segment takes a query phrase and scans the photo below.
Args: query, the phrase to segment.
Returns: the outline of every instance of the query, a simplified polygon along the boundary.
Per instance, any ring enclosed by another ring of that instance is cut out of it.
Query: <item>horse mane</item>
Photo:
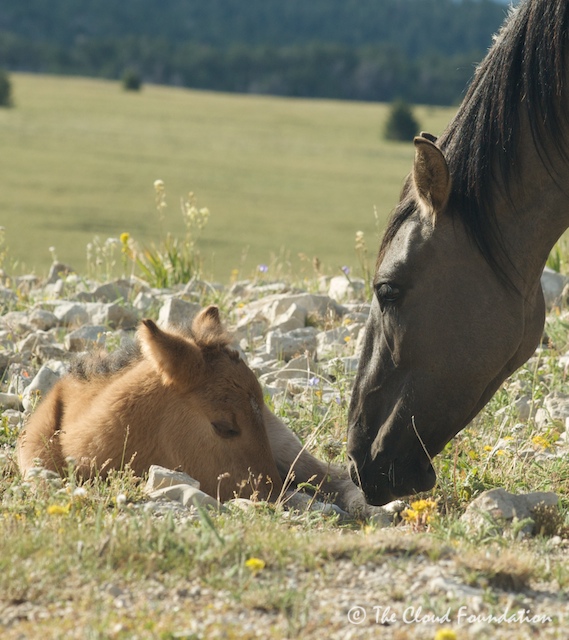
[[[509,18],[495,37],[494,44],[479,66],[458,112],[438,142],[446,157],[452,180],[449,208],[459,216],[467,232],[488,262],[500,273],[496,253],[504,249],[491,200],[491,185],[499,177],[506,186],[515,169],[515,153],[519,140],[521,120],[524,111],[530,126],[530,133],[541,160],[551,174],[551,165],[546,149],[552,142],[561,157],[567,158],[567,152],[562,148],[563,132],[562,98],[564,85],[567,33],[569,22],[569,3],[565,0],[526,0],[510,13]]]
[[[526,0],[513,10],[497,35],[487,55],[478,67],[457,114],[437,142],[447,159],[452,181],[449,210],[461,220],[469,236],[498,275],[505,277],[498,257],[504,255],[504,247],[492,202],[492,185],[498,178],[506,186],[516,169],[515,153],[519,140],[521,117],[525,113],[530,126],[530,134],[543,164],[552,174],[552,163],[545,149],[553,147],[561,158],[568,159],[567,150],[563,147],[564,119],[562,107],[569,22],[569,2],[565,0]],[[379,260],[402,224],[414,211],[408,180],[402,194],[402,201],[388,223],[380,251]]]
[[[69,375],[79,380],[86,381],[110,377],[127,369],[139,362],[142,358],[140,344],[135,340],[128,340],[123,343],[120,348],[112,352],[101,349],[77,355],[72,361],[69,368]],[[168,331],[177,333],[193,341],[202,351],[206,360],[213,358],[217,352],[225,352],[233,359],[239,358],[239,353],[229,347],[232,340],[231,334],[224,329],[218,332],[208,331],[194,331],[188,326],[179,326],[177,327],[168,327]]]

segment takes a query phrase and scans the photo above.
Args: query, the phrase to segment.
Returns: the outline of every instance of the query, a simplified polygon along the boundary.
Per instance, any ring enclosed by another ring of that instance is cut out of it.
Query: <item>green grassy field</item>
[[[162,233],[154,206],[153,181],[163,179],[166,185],[169,202],[167,228],[179,234],[183,228],[178,202],[190,190],[196,193],[199,205],[210,208],[211,217],[200,244],[206,274],[226,282],[235,267],[246,277],[261,263],[275,264],[274,256],[281,256],[281,268],[290,256],[293,271],[299,272],[298,254],[319,258],[328,272],[355,263],[354,232],[363,230],[372,253],[378,240],[373,207],[377,208],[381,228],[397,199],[402,182],[411,167],[413,145],[383,142],[380,134],[387,111],[386,105],[218,94],[147,85],[140,94],[124,92],[118,83],[86,79],[13,74],[12,78],[15,107],[0,110],[0,225],[4,225],[11,257],[21,263],[17,269],[45,273],[51,260],[49,246],[55,247],[59,259],[84,272],[86,263],[86,245],[97,235],[103,240],[126,231],[143,244],[158,240]],[[439,134],[452,115],[453,109],[419,108],[415,111],[422,128]]]

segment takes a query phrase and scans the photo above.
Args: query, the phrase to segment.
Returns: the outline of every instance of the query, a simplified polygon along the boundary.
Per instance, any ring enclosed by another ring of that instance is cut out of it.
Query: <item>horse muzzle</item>
[[[398,498],[429,490],[436,484],[436,474],[433,467],[427,457],[416,460],[393,460],[389,461],[376,459],[367,461],[363,464],[359,465],[353,457],[349,455],[350,460],[348,469],[353,482],[362,489],[366,500],[369,504],[380,506]]]

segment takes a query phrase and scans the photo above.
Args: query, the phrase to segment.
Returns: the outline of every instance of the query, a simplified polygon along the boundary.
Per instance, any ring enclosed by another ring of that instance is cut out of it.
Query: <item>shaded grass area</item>
[[[183,225],[178,203],[191,189],[213,214],[202,242],[205,271],[226,283],[233,268],[248,276],[258,263],[270,263],[277,256],[286,268],[299,268],[298,253],[308,256],[307,269],[315,255],[330,271],[356,262],[352,244],[356,230],[364,230],[373,246],[377,233],[373,207],[377,208],[380,228],[397,200],[402,181],[411,168],[413,149],[410,143],[385,143],[380,136],[387,113],[386,105],[217,94],[146,85],[141,93],[124,92],[118,83],[87,79],[13,74],[14,109],[0,110],[0,224],[6,227],[11,254],[30,270],[46,271],[52,259],[47,248],[54,245],[58,258],[81,271],[85,270],[86,246],[96,234],[104,238],[127,232],[145,244],[164,234],[153,207],[153,181],[163,179],[168,192],[170,230],[182,233]],[[453,109],[417,108],[417,116],[423,128],[439,134],[453,114]]]

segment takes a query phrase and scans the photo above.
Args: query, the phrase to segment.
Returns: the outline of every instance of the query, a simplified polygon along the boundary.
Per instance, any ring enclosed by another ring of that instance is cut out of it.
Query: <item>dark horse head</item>
[[[348,446],[352,479],[361,486],[369,503],[382,504],[401,496],[432,488],[437,478],[430,460],[479,413],[506,377],[530,357],[540,340],[544,318],[544,306],[539,277],[553,244],[569,224],[566,100],[565,91],[569,2],[565,0],[528,0],[509,18],[479,69],[456,117],[439,140],[425,133],[415,139],[415,164],[386,230],[376,265],[373,300],[350,408]]]

